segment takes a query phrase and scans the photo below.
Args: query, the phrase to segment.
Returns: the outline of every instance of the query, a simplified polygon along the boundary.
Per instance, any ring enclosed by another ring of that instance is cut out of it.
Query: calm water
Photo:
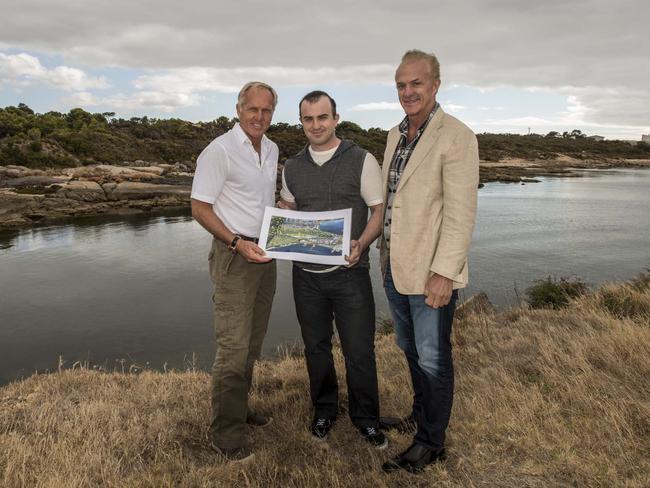
[[[200,367],[209,368],[213,352],[211,316],[211,285],[207,271],[207,256],[211,238],[185,212],[158,216],[137,216],[118,219],[89,219],[71,224],[0,234],[0,383],[43,370],[54,370],[61,355],[68,366],[79,360],[114,368],[120,359],[156,368],[168,367],[183,368],[195,356]],[[591,282],[628,279],[650,265],[650,170],[619,170],[603,172],[586,172],[582,178],[546,178],[542,183],[522,185],[489,184],[479,192],[479,211],[471,255],[470,273],[472,284],[465,294],[483,290],[499,305],[511,303],[532,281],[550,274],[557,276],[577,275]],[[278,287],[264,353],[273,354],[279,344],[295,341],[299,334],[291,296],[290,263],[280,262]],[[377,305],[380,313],[388,310],[377,272],[377,253],[371,255]]]

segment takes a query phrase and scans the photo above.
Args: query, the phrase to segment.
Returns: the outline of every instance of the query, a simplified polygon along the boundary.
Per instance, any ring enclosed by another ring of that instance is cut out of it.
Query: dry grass
[[[274,424],[261,431],[251,431],[252,441],[258,448],[257,463],[243,467],[224,463],[208,449],[206,434],[209,411],[207,374],[197,371],[162,373],[147,371],[137,374],[106,373],[78,368],[32,378],[0,388],[0,485],[7,487],[165,487],[251,486],[324,487],[440,486],[469,487],[649,487],[650,483],[650,288],[645,280],[633,285],[609,285],[572,302],[563,310],[512,309],[500,314],[465,314],[455,327],[456,359],[456,398],[449,437],[449,460],[418,477],[405,474],[384,475],[379,468],[386,455],[365,448],[347,419],[342,416],[325,448],[311,441],[305,428],[311,417],[303,359],[290,353],[282,361],[262,363],[258,369],[251,401],[256,408],[274,414]],[[390,336],[379,336],[377,342],[382,408],[385,414],[406,414],[411,402],[405,363]],[[390,455],[408,445],[409,437],[391,433]],[[336,357],[342,373],[341,356]]]

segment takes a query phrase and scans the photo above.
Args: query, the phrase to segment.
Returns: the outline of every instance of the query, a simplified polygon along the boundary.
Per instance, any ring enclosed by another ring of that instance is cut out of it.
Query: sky
[[[66,111],[77,106],[92,112],[114,112],[123,119],[138,116],[206,121],[222,116],[235,117],[236,94],[245,81],[258,80],[270,83],[280,94],[273,122],[298,123],[297,101],[310,90],[321,89],[330,93],[337,102],[341,118],[366,127],[390,128],[404,117],[394,87],[394,73],[404,51],[415,48],[435,53],[440,60],[442,85],[437,98],[444,110],[463,121],[478,133],[544,133],[577,129],[587,134],[635,140],[650,132],[650,3],[645,1],[557,0],[439,0],[371,0],[312,2],[305,0],[246,1],[204,0],[110,0],[2,0],[0,20],[0,107],[25,103],[37,112]]]

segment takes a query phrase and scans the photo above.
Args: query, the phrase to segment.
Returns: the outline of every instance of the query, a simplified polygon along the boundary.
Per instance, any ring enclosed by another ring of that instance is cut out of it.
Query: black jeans
[[[332,352],[333,319],[335,320],[345,360],[350,419],[356,427],[378,427],[379,409],[378,388],[374,347],[375,321],[375,308],[368,268],[342,268],[328,273],[312,273],[293,266],[293,290],[295,305],[305,347],[305,354],[310,383],[311,398],[317,418],[335,418],[338,410],[338,387]]]

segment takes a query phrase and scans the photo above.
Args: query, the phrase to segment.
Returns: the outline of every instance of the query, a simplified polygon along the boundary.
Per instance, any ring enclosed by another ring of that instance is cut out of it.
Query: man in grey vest
[[[379,412],[378,389],[374,348],[375,308],[369,272],[368,246],[380,235],[382,220],[382,195],[381,172],[374,156],[350,141],[338,139],[335,131],[339,118],[334,100],[325,92],[315,91],[306,95],[299,104],[300,119],[309,145],[285,163],[279,207],[303,211],[322,211],[352,208],[351,245],[347,266],[329,266],[295,262],[293,268],[293,293],[304,344],[314,415],[310,430],[316,440],[325,441],[336,418],[338,407],[338,388],[332,353],[333,318],[335,320],[345,360],[350,418],[365,440],[378,449],[385,449],[389,443],[379,428]]]

